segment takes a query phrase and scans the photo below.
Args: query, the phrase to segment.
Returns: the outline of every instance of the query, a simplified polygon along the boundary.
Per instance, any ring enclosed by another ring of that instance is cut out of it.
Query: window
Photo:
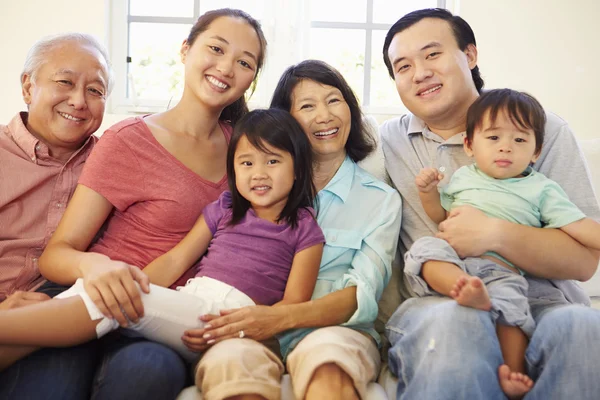
[[[255,92],[249,99],[250,107],[267,106],[278,79],[285,68],[304,59],[313,58],[324,60],[338,69],[348,81],[359,98],[366,113],[394,114],[403,112],[400,101],[382,60],[381,51],[386,32],[395,21],[406,13],[419,8],[446,6],[447,0],[252,0],[171,0],[167,2],[142,0],[111,0],[109,13],[111,24],[109,44],[117,81],[111,99],[110,108],[113,113],[145,113],[162,111],[174,105],[180,97],[183,89],[183,66],[180,61],[179,49],[196,19],[207,10],[225,7],[242,9],[260,21],[268,43],[267,59]]]

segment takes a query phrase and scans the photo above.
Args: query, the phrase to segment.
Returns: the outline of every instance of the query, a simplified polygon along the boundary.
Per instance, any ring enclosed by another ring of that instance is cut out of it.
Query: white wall
[[[461,0],[459,13],[472,27],[476,36],[479,53],[479,65],[488,88],[507,87],[527,91],[538,99],[544,107],[555,112],[569,122],[579,138],[591,138],[600,137],[600,130],[597,125],[597,117],[600,110],[600,80],[599,76],[600,60],[600,0]]]
[[[596,20],[600,14],[600,0],[461,0],[456,2],[458,11],[473,27],[478,42],[480,66],[488,88],[509,87],[527,91],[536,96],[545,107],[556,112],[568,121],[580,139],[600,137],[600,129],[592,125],[599,110],[600,81],[597,71],[600,66],[600,23]],[[27,50],[39,38],[45,35],[69,31],[85,31],[105,40],[107,36],[107,0],[0,0],[0,75],[2,82],[0,97],[0,122],[5,123],[18,111],[24,109],[20,91],[19,76]],[[106,115],[103,128],[123,118],[119,115]],[[268,57],[277,57],[271,52]]]

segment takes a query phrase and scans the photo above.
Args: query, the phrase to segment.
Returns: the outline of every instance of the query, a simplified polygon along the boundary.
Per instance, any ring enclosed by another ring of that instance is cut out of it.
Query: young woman
[[[209,249],[200,261],[195,275],[179,292],[152,285],[150,293],[141,295],[146,314],[131,329],[150,339],[169,345],[190,361],[198,358],[198,353],[188,350],[181,339],[185,330],[204,326],[198,317],[207,313],[217,313],[222,309],[258,304],[273,305],[292,304],[310,300],[314,288],[322,254],[324,237],[315,219],[311,206],[315,193],[312,181],[312,160],[309,142],[293,117],[283,110],[255,110],[242,118],[236,126],[227,155],[227,166],[230,190],[223,193],[218,200],[208,205],[188,235],[172,249],[152,262],[149,266],[185,272]],[[82,280],[78,279],[74,286],[53,300],[9,311],[0,315],[0,323],[5,327],[0,334],[0,343],[43,346],[73,346],[104,335],[120,326],[115,320],[104,317],[86,292]]]
[[[252,17],[238,10],[223,9],[208,12],[200,17],[181,46],[181,59],[185,66],[185,84],[181,101],[170,110],[154,115],[126,120],[114,126],[105,133],[88,159],[78,185],[58,227],[39,261],[40,272],[48,279],[64,285],[72,285],[81,277],[86,291],[103,314],[115,318],[124,327],[128,320],[137,321],[144,314],[140,293],[134,282],[138,282],[143,291],[148,292],[148,282],[161,286],[176,286],[179,275],[165,268],[145,268],[150,262],[170,249],[188,233],[206,205],[216,200],[227,187],[226,170],[226,151],[233,124],[247,111],[244,95],[256,78],[263,64],[266,44],[260,25]],[[141,358],[170,382],[178,382],[170,393],[162,393],[156,388],[148,388],[154,398],[174,398],[184,385],[185,371],[183,361],[168,347],[120,335],[102,362],[108,375],[126,365],[133,370]],[[23,349],[1,348],[3,361],[22,357]],[[137,388],[135,394],[148,393],[142,388]],[[99,390],[109,390],[108,386],[99,386]],[[57,207],[64,202],[57,198]],[[143,364],[138,369],[148,369]],[[165,381],[157,376],[156,381]],[[187,276],[178,281],[185,282]]]

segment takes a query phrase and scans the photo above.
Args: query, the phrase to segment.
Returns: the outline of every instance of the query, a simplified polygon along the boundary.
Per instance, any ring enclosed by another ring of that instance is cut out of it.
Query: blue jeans
[[[99,341],[102,345],[103,358],[95,376],[91,399],[96,400],[133,399],[175,399],[187,384],[187,366],[175,351],[163,345],[140,338],[127,337],[116,332],[106,336]]]
[[[97,400],[108,399],[134,399],[138,398],[159,399],[174,399],[186,384],[186,364],[174,351],[162,345],[139,338],[130,338],[116,332],[102,339],[72,348],[42,349],[21,360],[0,374],[0,399],[44,399],[50,400],[91,399]],[[66,288],[49,283],[38,290],[53,297]]]
[[[411,298],[400,305],[386,326],[391,346],[389,353],[389,365],[392,372],[400,378],[396,399],[506,399],[498,383],[497,369],[504,362],[490,313],[460,306],[453,300],[442,297]],[[533,389],[525,396],[525,400],[597,399],[600,392],[600,311],[579,305],[569,304],[562,296],[551,294],[545,297],[530,301],[531,311],[537,325],[526,352],[526,362],[529,376],[536,382]]]

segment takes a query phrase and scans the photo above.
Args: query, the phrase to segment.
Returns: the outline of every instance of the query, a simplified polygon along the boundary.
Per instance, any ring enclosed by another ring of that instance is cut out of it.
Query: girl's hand
[[[439,183],[444,179],[444,175],[435,168],[423,168],[415,179],[415,183],[419,191],[423,193],[428,193],[435,189]]]
[[[144,312],[140,291],[134,282],[138,282],[141,288],[145,293],[149,293],[149,278],[138,268],[123,262],[114,261],[106,256],[96,253],[86,253],[80,264],[80,269],[83,276],[85,290],[95,304],[106,317],[116,319],[122,327],[126,327],[129,320],[136,322],[143,316]]]
[[[210,345],[228,339],[241,337],[240,332],[243,332],[243,337],[253,339],[259,341],[266,340],[287,329],[287,316],[283,306],[274,307],[266,306],[249,306],[240,309],[222,310],[219,315],[207,315],[201,316],[201,320],[207,323],[204,329],[203,339],[206,340],[206,344]]]
[[[208,341],[202,337],[208,331],[205,329],[192,329],[184,332],[184,336],[182,336],[182,340],[185,346],[190,350],[194,352],[202,352],[206,350],[211,345],[206,342]]]

